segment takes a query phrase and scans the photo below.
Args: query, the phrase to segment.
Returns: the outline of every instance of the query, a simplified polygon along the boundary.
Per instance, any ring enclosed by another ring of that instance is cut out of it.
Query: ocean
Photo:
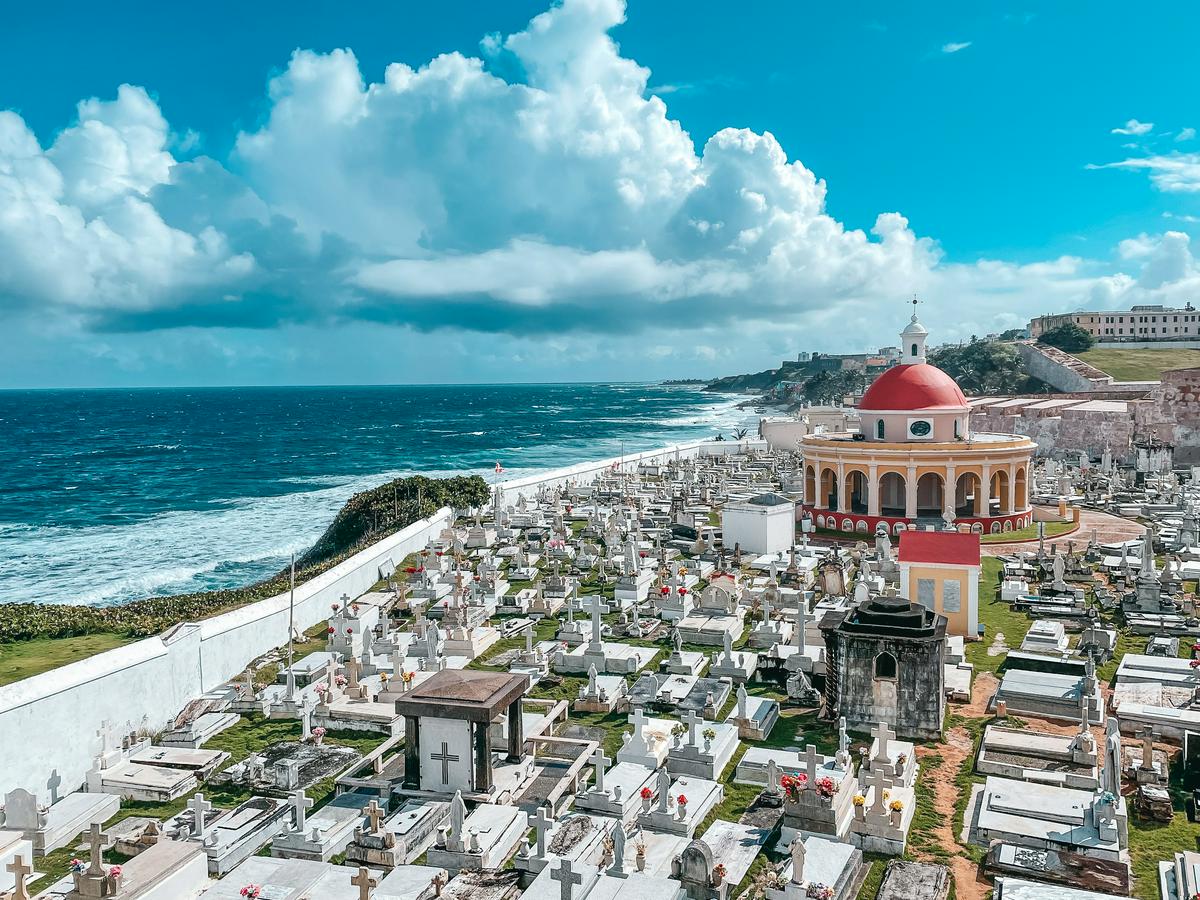
[[[0,391],[0,601],[105,605],[151,596],[239,586],[281,570],[291,553],[310,547],[351,494],[402,475],[481,473],[488,481],[714,435],[753,425],[756,416],[735,406],[746,397],[706,393],[691,385],[607,384]],[[500,477],[493,472],[497,460],[506,470]]]

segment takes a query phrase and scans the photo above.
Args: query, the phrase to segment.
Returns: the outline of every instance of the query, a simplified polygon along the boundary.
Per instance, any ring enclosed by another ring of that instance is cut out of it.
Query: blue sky
[[[1131,9],[1125,4],[922,4],[901,14],[891,5],[714,4],[572,0],[563,7],[521,3],[361,4],[148,4],[73,9],[69,21],[29,6],[9,10],[0,45],[0,179],[0,319],[13,341],[0,366],[0,386],[571,380],[706,375],[764,367],[800,349],[855,349],[887,343],[903,321],[902,299],[920,291],[936,339],[1007,328],[1041,311],[1197,299],[1200,276],[1189,242],[1200,214],[1200,122],[1193,57],[1200,9],[1184,2]]]

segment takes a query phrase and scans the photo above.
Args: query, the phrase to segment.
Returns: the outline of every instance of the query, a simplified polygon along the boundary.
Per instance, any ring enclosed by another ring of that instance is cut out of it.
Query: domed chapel
[[[861,431],[809,434],[800,441],[804,464],[804,507],[817,526],[846,532],[873,533],[881,522],[893,533],[917,526],[944,525],[982,533],[999,533],[1022,528],[1032,523],[1028,486],[1031,460],[1037,445],[1024,435],[972,431],[969,405],[961,389],[949,375],[926,360],[926,345],[929,333],[914,314],[901,334],[902,362],[884,372],[871,384],[858,405]]]

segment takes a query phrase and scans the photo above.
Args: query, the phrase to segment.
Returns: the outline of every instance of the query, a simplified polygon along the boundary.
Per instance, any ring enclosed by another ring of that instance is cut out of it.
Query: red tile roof
[[[906,531],[901,533],[899,548],[899,561],[908,563],[943,564],[980,566],[980,542],[979,535],[972,533],[922,531]]]

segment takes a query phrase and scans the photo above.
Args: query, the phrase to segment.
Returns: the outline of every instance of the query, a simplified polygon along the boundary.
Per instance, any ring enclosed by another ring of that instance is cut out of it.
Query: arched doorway
[[[1009,475],[1006,469],[1002,469],[992,474],[990,496],[997,499],[999,504],[999,513],[1003,515],[1011,512],[1009,505]]]
[[[933,472],[927,472],[919,478],[917,484],[917,516],[942,516],[945,507],[944,488],[944,480],[941,475]]]
[[[805,503],[811,506],[816,504],[817,493],[816,488],[816,478],[815,469],[812,465],[808,465],[805,471],[805,480],[804,489]]]
[[[1016,471],[1015,486],[1015,499],[1014,501],[1015,507],[1014,511],[1020,511],[1025,510],[1028,506],[1027,490],[1026,469],[1020,466]]]
[[[957,518],[971,518],[983,516],[984,502],[982,494],[982,485],[980,477],[971,471],[959,476],[956,483],[955,502],[955,513]]]
[[[886,472],[881,477],[879,483],[881,516],[902,517],[906,515],[906,482],[904,477],[896,472]]]
[[[865,515],[868,511],[868,488],[866,476],[861,470],[852,470],[846,474],[845,495],[849,501],[849,508],[852,513]]]
[[[836,511],[838,507],[838,479],[835,471],[830,468],[826,468],[821,471],[820,482],[820,495],[818,504],[824,508]]]

